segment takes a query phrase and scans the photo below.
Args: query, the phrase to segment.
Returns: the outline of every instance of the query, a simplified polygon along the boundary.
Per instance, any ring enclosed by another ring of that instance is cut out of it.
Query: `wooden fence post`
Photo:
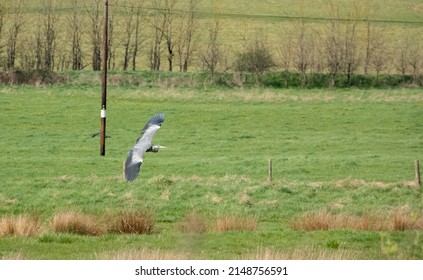
[[[418,187],[422,186],[421,185],[420,172],[419,164],[419,160],[415,160],[415,182]]]
[[[273,180],[272,175],[273,177],[272,172],[272,159],[269,159],[268,162],[268,180],[271,184],[272,182],[272,178]]]

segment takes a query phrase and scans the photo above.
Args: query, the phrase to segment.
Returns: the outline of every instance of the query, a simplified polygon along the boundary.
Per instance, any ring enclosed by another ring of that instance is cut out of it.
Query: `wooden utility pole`
[[[415,160],[415,182],[418,187],[422,186],[421,185],[420,173],[419,160]]]
[[[103,45],[103,50],[102,73],[102,90],[101,113],[101,118],[100,141],[100,155],[103,156],[105,155],[105,149],[106,127],[106,112],[107,90],[107,67],[108,45],[108,0],[105,0],[104,5],[104,22]]]

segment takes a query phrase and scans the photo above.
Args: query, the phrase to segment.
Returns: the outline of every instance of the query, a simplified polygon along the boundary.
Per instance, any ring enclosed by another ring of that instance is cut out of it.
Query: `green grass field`
[[[41,224],[38,232],[30,237],[15,233],[0,235],[0,258],[49,259],[150,258],[229,259],[244,258],[381,259],[423,259],[423,205],[422,190],[414,185],[414,160],[422,159],[423,143],[422,111],[423,103],[421,89],[347,90],[291,90],[206,88],[202,89],[165,89],[110,85],[108,95],[107,130],[106,157],[99,156],[99,138],[90,137],[100,128],[100,87],[91,85],[70,84],[47,87],[0,87],[0,152],[0,234],[6,217],[36,216]],[[127,211],[148,211],[155,217],[154,230],[149,234],[123,234],[108,232],[93,236],[54,232],[51,225],[54,214],[74,211],[95,216],[102,223],[106,223],[107,215]],[[147,154],[138,179],[132,184],[125,183],[122,177],[122,163],[146,121],[156,112],[164,112],[167,119],[153,141],[169,148],[156,154]],[[253,224],[252,228],[219,231],[215,225],[225,214]],[[354,228],[352,219],[382,218],[395,226]],[[190,213],[194,213],[206,229],[198,233],[189,233],[180,230]],[[308,229],[300,223],[307,223],[307,214],[316,215],[318,221],[328,220],[329,228]],[[267,159],[273,159],[273,183],[267,181]]]

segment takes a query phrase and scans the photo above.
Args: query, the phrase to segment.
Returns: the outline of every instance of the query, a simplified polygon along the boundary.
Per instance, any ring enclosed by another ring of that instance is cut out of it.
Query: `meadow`
[[[108,98],[106,156],[99,156],[99,137],[92,137],[100,128],[100,87],[92,83],[75,83],[47,86],[0,86],[0,93],[0,173],[0,258],[9,259],[262,259],[423,259],[423,190],[414,183],[414,160],[422,159],[423,143],[422,111],[423,103],[421,88],[376,89],[361,90],[355,89],[285,89],[200,87],[196,88],[150,87],[115,84],[110,80]],[[153,141],[169,148],[156,154],[147,154],[138,179],[129,185],[122,178],[122,164],[146,121],[156,112],[164,112],[167,118]],[[269,158],[273,160],[273,180],[269,183],[267,171]]]
[[[307,57],[306,73],[319,73],[326,72],[329,57],[326,40],[330,34],[337,36],[338,44],[343,45],[344,36],[348,38],[350,24],[354,24],[356,32],[353,37],[354,73],[370,73],[401,74],[403,70],[408,75],[421,72],[419,48],[422,43],[422,5],[419,0],[361,1],[325,0],[313,1],[309,0],[295,1],[290,0],[278,1],[252,1],[238,0],[229,2],[204,0],[197,2],[188,71],[208,70],[203,59],[209,56],[210,33],[218,21],[218,34],[216,40],[219,49],[218,62],[216,70],[220,72],[235,71],[236,57],[258,41],[262,42],[273,58],[275,71],[287,68],[291,71],[297,71],[302,47],[313,57]],[[0,42],[5,46],[0,53],[0,65],[8,69],[38,69],[44,67],[55,71],[93,69],[93,41],[100,43],[102,39],[96,35],[103,33],[101,29],[92,30],[93,23],[89,16],[95,6],[99,15],[95,22],[97,26],[102,26],[103,0],[34,1],[22,0],[14,2],[0,1],[0,6],[5,6],[4,27]],[[130,53],[134,48],[134,7],[141,7],[142,15],[136,57],[136,70],[169,70],[166,43],[163,33],[160,43],[155,41],[155,28],[153,22],[155,11],[165,10],[164,3],[174,3],[172,17],[173,71],[180,71],[179,63],[184,59],[178,52],[185,28],[182,24],[190,2],[186,0],[168,1],[117,0],[109,1],[111,18],[109,68],[116,70],[125,69],[124,60],[128,45]],[[71,33],[76,32],[80,35],[77,39],[81,54],[78,58],[81,65],[75,67]],[[160,69],[153,68],[152,54],[155,44],[159,44],[161,61]],[[49,10],[54,23],[50,26],[54,36],[46,37]],[[74,11],[78,17],[79,31],[72,26],[71,18]],[[16,46],[13,63],[9,61],[10,46]],[[45,66],[45,53],[51,53],[52,64]],[[330,28],[332,17],[340,27],[336,32]],[[20,23],[17,36],[11,36],[15,22]],[[47,41],[53,39],[52,48],[46,50]],[[368,47],[373,50],[371,56],[367,51]],[[160,3],[158,8],[154,6],[154,2]],[[20,21],[17,20],[16,14],[21,15]],[[335,8],[331,12],[331,3]],[[373,46],[368,46],[370,40]],[[20,10],[22,14],[15,12]]]

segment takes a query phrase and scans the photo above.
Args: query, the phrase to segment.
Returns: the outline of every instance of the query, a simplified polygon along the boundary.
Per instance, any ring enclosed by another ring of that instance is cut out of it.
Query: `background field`
[[[421,89],[369,90],[308,90],[230,89],[206,88],[201,90],[185,88],[167,89],[110,85],[108,104],[106,157],[99,157],[99,139],[90,136],[99,130],[100,90],[98,86],[74,83],[47,87],[0,87],[1,172],[0,191],[0,258],[58,259],[133,258],[201,258],[205,259],[258,258],[363,259],[419,259],[423,257],[422,220],[423,208],[422,191],[414,183],[414,159],[422,159],[423,143],[422,111],[423,106]],[[146,155],[140,176],[132,185],[122,180],[122,163],[146,121],[156,112],[164,112],[167,119],[153,141],[169,148],[158,153]],[[125,234],[100,230],[110,216],[130,211],[145,211],[154,217],[153,230],[147,234]],[[55,231],[53,220],[57,213],[76,213],[92,216],[101,227],[94,236]],[[11,219],[28,215],[37,221],[37,229],[28,237],[16,230],[8,234],[6,217]],[[267,182],[267,160],[273,159],[273,183]],[[241,226],[225,229],[224,222],[234,225],[241,220]]]
[[[326,7],[328,1],[324,0],[303,0],[299,1],[291,0],[284,0],[280,1],[274,0],[262,0],[254,1],[240,0],[230,1],[201,0],[197,3],[199,12],[206,14],[221,13],[244,15],[273,16],[281,16],[294,17],[299,16],[299,11],[303,12],[304,16],[314,18],[324,18],[327,12]],[[387,21],[403,21],[418,22],[423,20],[422,12],[422,6],[420,0],[391,0],[387,1],[379,0],[368,1],[376,7],[373,18],[376,20]],[[23,0],[25,6],[37,10],[43,3],[43,1],[37,1]],[[109,0],[110,6],[117,6],[126,4],[125,0]],[[181,0],[176,2],[178,8],[186,7],[188,0]],[[79,0],[78,5],[91,5],[94,0]],[[70,6],[71,1],[60,1],[56,5]],[[347,5],[354,1],[340,0],[335,0],[338,2]],[[151,7],[151,2],[147,1],[139,1],[147,7]]]
[[[209,31],[219,18],[219,33],[217,41],[220,47],[220,59],[217,70],[221,72],[233,71],[236,57],[256,40],[263,42],[272,55],[276,66],[271,70],[278,70],[284,68],[280,50],[287,42],[291,42],[290,71],[297,71],[295,67],[300,30],[300,17],[305,21],[305,44],[316,61],[308,61],[308,72],[318,72],[326,66],[324,45],[326,34],[331,32],[329,18],[340,19],[339,39],[346,37],[343,33],[349,19],[357,23],[354,41],[355,64],[359,65],[353,72],[364,73],[363,65],[366,58],[366,43],[372,40],[373,57],[380,56],[384,57],[381,71],[388,74],[399,73],[401,50],[407,53],[406,74],[413,74],[412,65],[416,59],[421,73],[421,59],[415,57],[419,51],[422,43],[423,6],[419,0],[363,1],[331,1],[327,0],[315,1],[306,0],[300,1],[287,0],[283,1],[216,1],[204,0],[197,2],[191,58],[188,71],[204,70],[203,54],[207,51],[210,35]],[[23,0],[22,21],[16,41],[16,63],[13,67],[34,69],[44,63],[45,57],[37,58],[36,50],[43,53],[52,52],[54,63],[47,67],[56,70],[72,70],[72,29],[69,22],[72,11],[72,1],[51,1],[51,6],[46,5],[50,1],[33,1]],[[136,70],[150,69],[151,52],[154,45],[154,10],[153,1],[118,0],[110,2],[110,13],[113,23],[110,32],[111,56],[110,68],[118,70],[123,69],[124,50],[127,38],[127,20],[131,14],[130,8],[141,6],[143,15],[140,31],[140,41]],[[81,34],[82,64],[84,69],[92,69],[92,50],[91,23],[87,12],[98,2],[100,15],[97,24],[102,25],[102,1],[78,0],[76,7],[81,25]],[[0,40],[4,46],[0,51],[1,64],[5,64],[15,17],[12,3],[4,1],[5,15],[3,33]],[[179,58],[177,53],[178,37],[183,29],[179,24],[182,19],[181,11],[186,12],[188,8],[188,0],[177,0],[174,8],[173,21],[174,71],[180,71],[176,65]],[[50,49],[44,49],[48,38],[47,19],[49,9],[55,22],[52,28],[54,43]],[[166,41],[162,38],[160,54],[162,58],[160,70],[168,70]],[[367,40],[367,18],[371,23],[371,38]],[[334,3],[340,13],[335,13],[329,9],[330,3]],[[361,11],[355,12],[353,8],[357,4]],[[369,73],[377,72],[372,65]],[[102,33],[101,29],[94,33]]]

